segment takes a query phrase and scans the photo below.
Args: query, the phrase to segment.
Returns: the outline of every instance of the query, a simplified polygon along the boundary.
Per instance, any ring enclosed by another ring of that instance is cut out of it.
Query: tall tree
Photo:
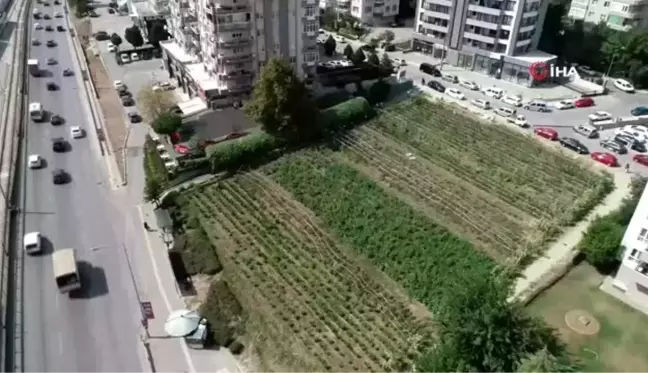
[[[358,48],[351,57],[350,59],[354,64],[358,65],[362,63],[366,60],[366,57],[364,52],[362,49]]]
[[[625,231],[625,227],[619,224],[613,219],[607,216],[596,218],[588,227],[578,247],[585,255],[588,262],[602,271],[606,272],[617,266],[618,260],[618,255],[620,251],[620,244]]]
[[[386,42],[388,44],[390,44],[395,39],[395,35],[393,31],[389,30],[385,30],[380,34],[379,38]]]
[[[138,95],[139,108],[147,121],[152,122],[160,115],[168,112],[172,109],[176,102],[172,91],[153,90],[153,86],[146,86],[141,89]]]
[[[634,83],[637,87],[644,87],[648,86],[648,70],[646,61],[648,61],[648,34],[644,31],[636,31],[625,33],[613,33],[605,41],[602,48],[602,54],[606,72],[610,70],[610,76],[625,76]]]
[[[139,47],[143,45],[144,44],[144,40],[140,30],[138,26],[134,25],[130,27],[125,29],[124,37],[129,43],[135,47]]]
[[[255,85],[252,98],[244,107],[246,114],[261,125],[267,133],[291,142],[298,142],[311,139],[320,130],[313,124],[316,116],[316,106],[309,96],[309,92],[304,83],[295,74],[291,65],[286,60],[273,58],[264,66]]]
[[[347,44],[343,51],[344,56],[351,61],[354,54],[354,51],[351,45]]]
[[[337,12],[331,7],[327,7],[324,11],[320,19],[321,19],[321,23],[323,27],[327,28],[327,29],[336,31],[338,30],[337,21],[338,15],[337,17]]]
[[[383,53],[382,57],[380,61],[380,65],[383,70],[388,72],[392,72],[394,70],[394,66],[392,61],[386,53]]]
[[[332,35],[329,35],[325,42],[324,43],[324,51],[325,55],[329,56],[329,57],[334,55],[336,48],[336,42]]]
[[[119,48],[123,41],[121,37],[116,33],[113,33],[110,38],[111,43],[116,46],[118,50]]]
[[[159,115],[151,122],[151,126],[156,133],[163,135],[169,135],[178,130],[182,125],[182,118],[178,115],[174,113],[170,112],[166,112]]]
[[[163,185],[157,177],[150,177],[145,180],[144,193],[144,198],[146,202],[152,202],[159,206],[161,194],[164,190]]]
[[[164,22],[158,20],[154,22],[150,29],[148,37],[149,43],[156,48],[160,48],[160,41],[164,41],[169,39],[169,34],[164,23]]]
[[[565,33],[569,27],[567,16],[569,5],[568,0],[559,0],[561,1],[550,2],[548,6],[547,11],[543,25],[541,36],[539,41],[538,48],[545,52],[554,54],[561,58],[562,58],[565,40]]]
[[[578,368],[572,364],[563,357],[559,358],[550,353],[547,348],[543,348],[535,353],[523,358],[516,371],[529,373],[538,372],[576,372]]]
[[[367,61],[370,64],[377,67],[380,66],[380,60],[378,56],[375,52],[375,51],[370,53],[368,58]]]

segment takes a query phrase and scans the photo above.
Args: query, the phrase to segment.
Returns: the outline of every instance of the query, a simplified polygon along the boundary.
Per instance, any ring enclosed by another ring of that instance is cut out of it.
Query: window
[[[624,12],[627,12],[629,10],[629,6],[628,5],[624,5],[622,8],[623,13]]]
[[[363,11],[368,13],[372,11],[372,7],[371,6],[367,6],[363,9],[365,10]]]
[[[603,5],[605,7],[609,7],[610,3],[609,1],[605,1]]]
[[[641,228],[639,235],[637,239],[640,241],[644,241],[646,238],[647,233],[648,235],[648,230],[644,228]]]

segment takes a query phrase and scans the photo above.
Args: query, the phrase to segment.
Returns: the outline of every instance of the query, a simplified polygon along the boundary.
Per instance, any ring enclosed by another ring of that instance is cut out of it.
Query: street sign
[[[153,308],[151,302],[147,302],[141,302],[141,304],[142,310],[147,320],[150,319],[154,319],[155,317],[153,310]]]

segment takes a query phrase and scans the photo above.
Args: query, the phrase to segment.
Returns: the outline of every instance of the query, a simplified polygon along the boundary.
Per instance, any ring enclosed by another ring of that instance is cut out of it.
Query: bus
[[[29,104],[29,113],[32,120],[36,121],[40,121],[44,120],[44,113],[42,104],[41,104],[37,102],[33,102]]]
[[[54,277],[58,288],[61,293],[67,293],[81,288],[81,283],[74,249],[70,248],[55,250],[52,256]]]

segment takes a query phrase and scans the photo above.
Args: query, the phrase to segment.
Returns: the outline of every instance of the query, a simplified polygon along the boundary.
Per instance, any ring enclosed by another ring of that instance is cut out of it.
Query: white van
[[[516,107],[520,107],[523,105],[523,101],[521,97],[517,96],[504,95],[501,99],[501,101],[505,103]]]
[[[491,106],[489,101],[481,99],[476,99],[470,101],[472,105],[482,109],[486,110],[490,109]]]
[[[38,254],[42,252],[41,239],[41,234],[38,232],[31,232],[26,234],[25,235],[23,241],[23,246],[26,253],[30,255]]]
[[[499,115],[503,117],[510,117],[516,115],[516,110],[508,107],[499,107],[495,109],[494,108],[494,112]]]
[[[56,250],[52,255],[53,271],[56,284],[61,293],[68,293],[81,288],[81,281],[76,260],[75,249],[70,248]]]
[[[489,87],[482,90],[482,93],[488,96],[492,97],[496,99],[501,99],[502,95],[503,97],[504,92],[502,89],[495,87]]]
[[[575,132],[584,136],[588,138],[597,138],[599,137],[599,133],[596,127],[593,126],[588,124],[581,124],[573,127],[573,128]]]
[[[32,120],[36,122],[41,121],[44,119],[44,113],[42,104],[37,102],[33,102],[29,104],[29,113]]]
[[[534,100],[527,103],[524,107],[526,110],[542,112],[549,112],[550,110],[546,102]]]

